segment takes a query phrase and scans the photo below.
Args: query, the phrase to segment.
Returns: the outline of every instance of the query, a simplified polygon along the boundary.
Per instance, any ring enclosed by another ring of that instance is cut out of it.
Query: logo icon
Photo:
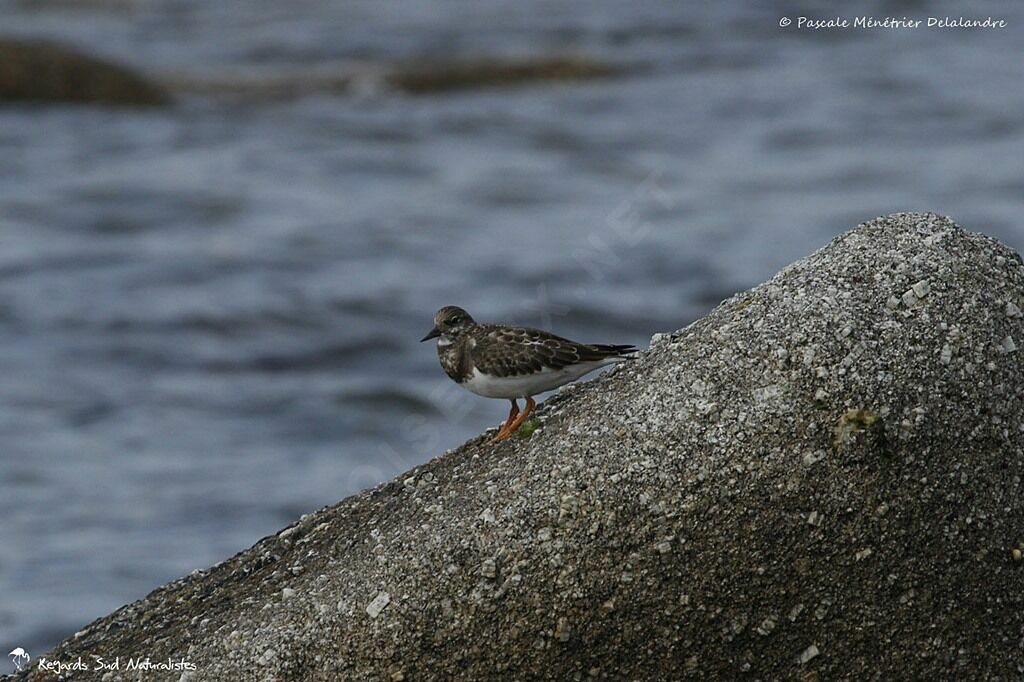
[[[23,667],[28,665],[31,657],[27,651],[20,647],[18,647],[9,653],[9,656],[17,671],[21,671]]]

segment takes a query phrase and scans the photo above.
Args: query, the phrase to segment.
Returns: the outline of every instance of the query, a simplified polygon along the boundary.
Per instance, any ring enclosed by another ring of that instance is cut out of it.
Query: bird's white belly
[[[483,397],[512,399],[530,397],[559,387],[605,365],[621,360],[621,358],[609,358],[599,361],[582,363],[557,370],[545,369],[535,374],[503,377],[487,375],[474,368],[472,375],[462,385],[472,392]]]

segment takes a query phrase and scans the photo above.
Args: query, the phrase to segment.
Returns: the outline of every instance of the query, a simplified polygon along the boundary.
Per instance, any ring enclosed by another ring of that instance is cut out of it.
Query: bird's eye
[[[461,322],[462,318],[460,316],[456,316],[449,319],[448,324],[451,325],[457,324]]]

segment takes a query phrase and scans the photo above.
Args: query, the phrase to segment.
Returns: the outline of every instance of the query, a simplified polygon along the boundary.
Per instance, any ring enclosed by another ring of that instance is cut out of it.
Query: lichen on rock
[[[884,422],[879,413],[866,409],[851,409],[843,413],[838,420],[833,431],[832,447],[835,452],[848,458],[869,456],[873,454],[884,457],[887,453]]]

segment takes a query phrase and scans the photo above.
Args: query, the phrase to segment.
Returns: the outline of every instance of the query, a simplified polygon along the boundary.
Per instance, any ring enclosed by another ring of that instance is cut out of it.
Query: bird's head
[[[473,326],[475,322],[471,316],[462,308],[455,306],[447,306],[440,309],[434,317],[434,326],[421,342],[435,338],[442,337],[450,341],[457,339],[460,335]]]

